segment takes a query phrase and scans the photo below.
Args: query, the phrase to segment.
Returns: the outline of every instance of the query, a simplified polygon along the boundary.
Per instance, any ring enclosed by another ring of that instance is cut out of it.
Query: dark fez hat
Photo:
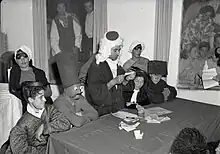
[[[167,68],[167,63],[166,61],[152,60],[153,61],[149,61],[148,66],[148,73],[151,74],[159,74],[163,76],[167,76],[168,73]]]
[[[63,88],[67,88],[75,84],[79,83],[78,76],[79,69],[78,62],[77,58],[75,54],[71,53],[60,52],[55,56],[59,72],[63,87]]]

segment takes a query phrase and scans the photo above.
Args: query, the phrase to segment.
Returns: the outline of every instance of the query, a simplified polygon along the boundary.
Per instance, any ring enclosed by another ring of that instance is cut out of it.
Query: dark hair
[[[174,140],[171,146],[170,152],[173,154],[205,154],[207,153],[206,144],[206,138],[200,131],[195,128],[185,128],[181,130]]]
[[[199,11],[200,14],[205,14],[203,13],[211,12],[212,13],[211,17],[214,18],[215,16],[215,11],[213,7],[209,5],[202,7]]]
[[[147,73],[139,68],[137,67],[132,66],[129,70],[137,72],[136,73],[135,79],[137,77],[143,77],[144,79],[144,84],[147,80]]]
[[[29,81],[24,81],[24,83],[23,81],[21,85],[22,89],[22,93],[24,98],[26,102],[30,102],[28,100],[29,97],[35,99],[36,96],[38,95],[39,91],[44,90],[45,90],[45,88],[41,82]]]
[[[218,53],[218,49],[220,49],[220,47],[218,47],[215,49],[215,53],[214,53],[216,58],[218,58],[217,65],[219,68],[220,66],[220,53]]]
[[[207,47],[209,51],[210,49],[210,44],[207,42],[201,42],[199,45],[199,50],[204,47]]]

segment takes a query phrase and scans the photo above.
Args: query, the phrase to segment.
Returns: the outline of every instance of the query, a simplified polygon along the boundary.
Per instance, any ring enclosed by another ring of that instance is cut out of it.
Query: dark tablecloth
[[[172,119],[169,121],[163,122],[160,124],[149,124],[145,122],[141,122],[141,124],[136,128],[144,132],[143,140],[136,140],[134,136],[133,131],[127,132],[123,130],[119,130],[118,125],[121,120],[111,115],[104,116],[98,120],[88,124],[80,128],[74,128],[66,132],[51,135],[48,142],[47,151],[48,154],[118,154],[167,154],[169,150],[171,144],[173,140],[180,130],[186,127],[195,127],[199,129],[207,137],[208,141],[220,139],[220,107],[191,101],[182,99],[176,99],[176,100],[162,104],[156,105],[151,105],[147,107],[159,106],[169,110],[173,111],[173,113],[167,115]]]

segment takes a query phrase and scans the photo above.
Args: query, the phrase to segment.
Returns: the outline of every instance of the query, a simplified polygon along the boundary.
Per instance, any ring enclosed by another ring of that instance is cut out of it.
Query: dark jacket
[[[165,81],[161,79],[157,84],[154,84],[150,78],[149,76],[149,80],[148,78],[147,82],[144,87],[145,87],[146,91],[147,91],[148,97],[151,103],[155,103],[156,104],[165,102],[163,92],[164,88],[168,88],[170,92],[170,96],[169,94],[168,99],[167,101],[170,101],[174,99],[175,97],[176,99],[177,92],[175,88],[173,87],[168,85]]]
[[[134,86],[134,81],[132,81],[134,80],[130,81],[125,85],[123,85],[123,95],[125,102],[126,104],[126,102],[130,102],[131,98],[133,94],[133,92],[135,85]],[[147,93],[144,87],[144,84],[140,89],[139,93],[138,91],[137,100],[137,104],[142,105],[140,106],[144,106],[150,104],[150,102],[148,98]],[[128,108],[136,108],[136,105],[131,105],[129,106],[125,106]]]
[[[15,95],[15,96],[23,101],[24,100],[22,96],[22,92],[20,83],[21,71],[20,67],[16,64],[14,64],[12,68],[10,73],[9,90],[11,94]],[[34,75],[35,75],[35,79],[38,83],[39,82],[43,83],[45,87],[50,84],[48,83],[50,82],[48,82],[44,71],[35,67],[31,65],[30,67],[32,67]],[[46,97],[47,101],[52,101],[52,99],[50,97]],[[51,104],[51,102],[48,103]]]
[[[107,86],[108,82],[113,79],[113,76],[109,66],[107,62],[102,62],[98,65],[97,66],[95,59],[88,70],[87,82],[86,87],[86,97],[90,104],[98,111],[99,115],[99,116],[111,113],[111,112],[115,112],[119,110],[124,107],[124,102],[122,94],[122,87],[123,86],[119,85],[113,87],[109,90]],[[118,66],[117,73],[117,75],[123,74],[125,73],[122,67]]]

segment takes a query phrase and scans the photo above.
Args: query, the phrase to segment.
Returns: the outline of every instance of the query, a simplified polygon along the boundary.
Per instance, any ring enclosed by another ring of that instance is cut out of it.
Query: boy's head
[[[159,82],[162,77],[166,77],[168,73],[167,70],[167,63],[166,61],[152,60],[153,61],[149,61],[148,66],[148,73],[150,76],[153,83],[156,84]]]
[[[56,11],[57,11],[59,15],[64,15],[66,12],[66,4],[64,0],[59,0],[57,3],[56,7]]]
[[[153,83],[156,84],[161,80],[162,76],[161,74],[150,74],[150,77]]]
[[[27,101],[30,105],[30,106],[38,110],[44,109],[45,105],[46,100],[44,96],[44,92],[45,88],[42,83],[33,81],[26,81],[22,83],[22,90],[23,96],[26,102]]]
[[[91,13],[92,12],[94,8],[93,9],[93,4],[92,0],[85,0],[84,3],[84,7],[87,13]]]
[[[185,128],[181,130],[174,140],[171,146],[170,153],[173,154],[207,154],[206,145],[206,139],[200,131],[195,128]]]
[[[137,68],[133,71],[135,71],[135,76],[134,81],[135,85],[135,89],[139,89],[143,86],[147,79],[147,74],[142,70],[138,68]],[[134,66],[133,68],[135,68]]]

